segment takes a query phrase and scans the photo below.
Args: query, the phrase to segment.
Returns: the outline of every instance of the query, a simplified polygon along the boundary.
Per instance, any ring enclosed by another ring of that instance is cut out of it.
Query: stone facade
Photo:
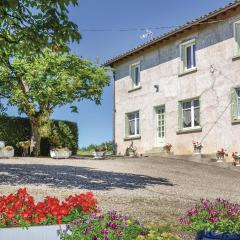
[[[193,150],[192,140],[202,142],[203,146],[202,153],[209,154],[216,153],[217,149],[224,148],[230,152],[235,151],[240,151],[240,125],[237,120],[234,124],[231,117],[231,89],[240,87],[240,57],[234,58],[235,54],[235,44],[233,23],[240,20],[240,10],[228,14],[225,20],[210,24],[206,24],[191,30],[186,31],[173,37],[169,40],[140,52],[113,64],[115,71],[115,140],[117,147],[117,154],[125,154],[126,149],[132,141],[139,154],[143,154],[155,148],[161,147],[157,139],[157,134],[156,107],[165,105],[165,138],[163,144],[172,143],[174,154],[191,154]],[[200,98],[200,123],[201,129],[179,132],[178,118],[179,120],[178,102],[194,98]],[[180,45],[185,42],[192,39],[196,39],[196,69],[187,74],[179,75],[180,57]],[[140,134],[135,139],[127,138],[125,130],[126,126],[126,113],[139,111],[140,119]],[[140,75],[141,87],[132,92],[132,81],[129,72],[129,66],[139,61],[141,70]],[[157,93],[155,85],[159,86],[159,90]]]

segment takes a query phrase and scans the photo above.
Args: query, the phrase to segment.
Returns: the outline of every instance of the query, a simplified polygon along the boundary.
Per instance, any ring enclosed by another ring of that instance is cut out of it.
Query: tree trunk
[[[41,137],[39,133],[39,126],[38,119],[36,118],[30,118],[31,128],[32,135],[31,138],[30,155],[37,156],[41,155],[40,154],[40,149]]]

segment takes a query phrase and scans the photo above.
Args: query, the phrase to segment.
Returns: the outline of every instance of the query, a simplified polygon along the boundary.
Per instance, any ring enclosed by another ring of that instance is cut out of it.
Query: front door
[[[161,106],[156,108],[155,107],[156,115],[156,129],[157,129],[156,133],[157,137],[156,142],[158,146],[163,146],[165,143],[165,125],[165,106]]]

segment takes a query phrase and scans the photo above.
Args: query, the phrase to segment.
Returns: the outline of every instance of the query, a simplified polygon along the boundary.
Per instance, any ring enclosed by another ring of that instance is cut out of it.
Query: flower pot
[[[94,152],[93,155],[95,159],[100,159],[104,157],[105,153],[105,151],[97,151],[99,152]]]
[[[0,147],[5,147],[5,142],[4,141],[0,141]]]
[[[225,159],[223,158],[218,158],[217,161],[219,163],[221,163],[225,161]]]
[[[224,240],[239,240],[240,238],[240,233],[238,234],[221,233],[217,233],[212,231],[202,231],[204,232],[199,232],[196,237],[196,240],[221,240],[219,239]]]
[[[61,229],[66,229],[66,225],[53,225],[49,226],[37,226],[29,227],[28,229],[24,229],[19,227],[15,228],[1,228],[0,231],[0,239],[9,240],[23,239],[26,240],[60,240],[60,236],[58,235],[58,231]]]
[[[67,150],[58,151],[56,150],[50,150],[50,154],[51,158],[60,159],[66,159],[70,157],[72,153],[71,151]]]
[[[0,153],[0,158],[10,158],[14,157],[14,149],[10,150],[1,150]]]
[[[193,152],[193,154],[201,154],[201,148],[195,148]]]

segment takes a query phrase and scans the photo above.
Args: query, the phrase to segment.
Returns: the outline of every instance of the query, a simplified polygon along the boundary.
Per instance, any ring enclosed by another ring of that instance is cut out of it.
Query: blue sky
[[[193,0],[123,0],[119,1],[109,0],[80,0],[78,8],[69,7],[69,13],[70,17],[79,27],[82,37],[80,44],[71,44],[71,48],[74,53],[94,61],[98,58],[103,62],[110,58],[136,46],[146,41],[140,38],[144,31],[117,31],[120,29],[145,28],[167,26],[177,26],[225,5],[231,2],[230,0],[203,0],[199,1]],[[74,121],[78,123],[79,131],[79,143],[80,147],[88,145],[92,143],[98,144],[104,141],[108,141],[112,139],[112,85],[104,89],[102,105],[97,107],[93,102],[85,101],[77,104],[79,108],[79,114],[71,113],[68,106],[63,107],[54,111],[53,118]],[[160,29],[158,30],[152,30],[155,37],[171,29]],[[113,31],[94,32],[85,30],[95,30],[97,29],[110,29]],[[17,115],[17,110],[12,108],[8,110],[9,115]]]

